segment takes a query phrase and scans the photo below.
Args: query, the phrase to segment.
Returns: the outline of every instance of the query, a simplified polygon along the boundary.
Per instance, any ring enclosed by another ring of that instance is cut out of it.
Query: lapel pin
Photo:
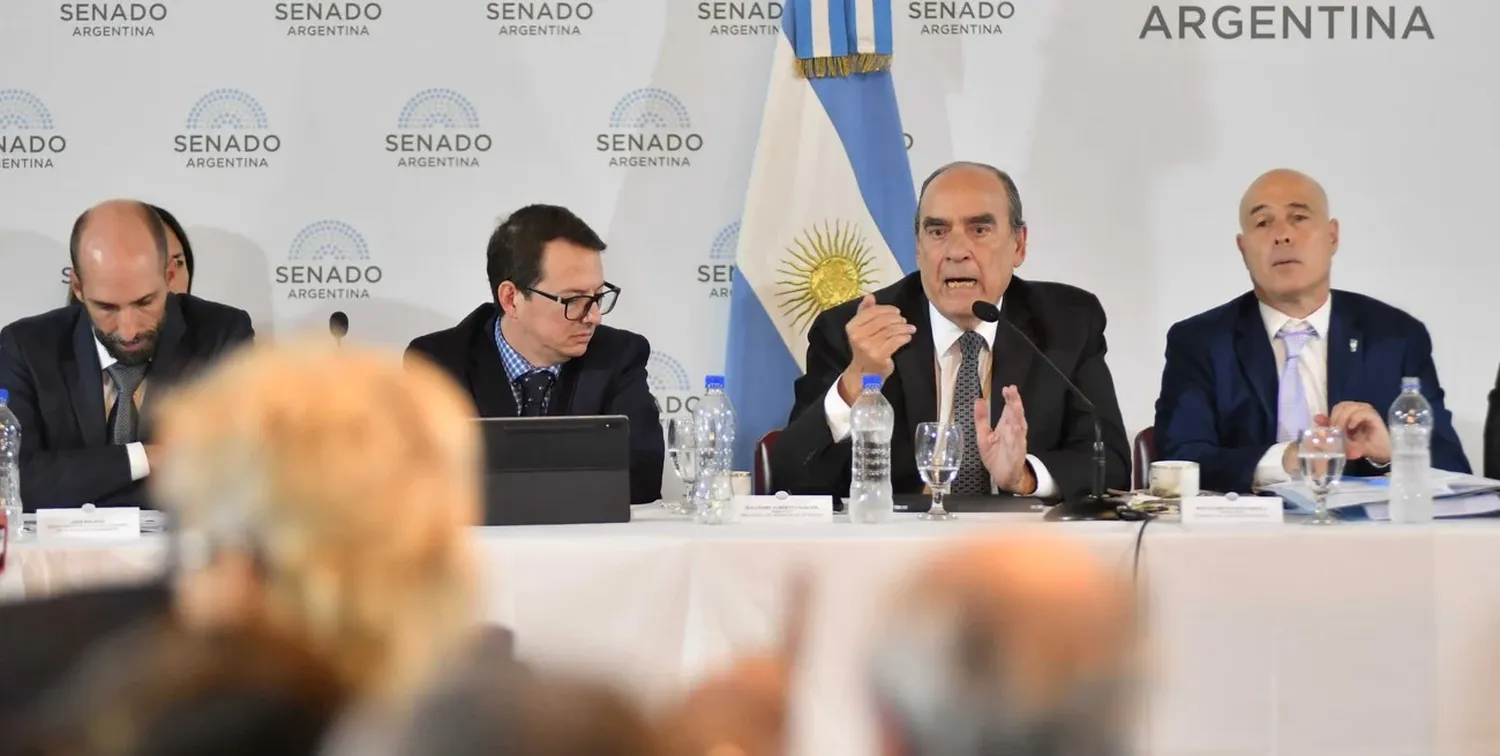
[[[1357,352],[1359,341],[1356,339],[1350,339],[1349,344],[1349,351],[1352,353]]]

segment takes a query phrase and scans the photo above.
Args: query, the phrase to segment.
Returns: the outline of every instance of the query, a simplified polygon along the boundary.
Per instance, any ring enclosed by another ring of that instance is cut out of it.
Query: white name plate
[[[39,540],[78,539],[98,539],[107,540],[139,538],[141,525],[141,512],[139,508],[112,507],[98,508],[86,504],[83,508],[38,509],[36,519],[37,535]]]
[[[1201,496],[1184,499],[1180,505],[1181,521],[1185,524],[1278,524],[1284,522],[1283,502],[1280,497],[1250,496]]]
[[[828,496],[796,496],[780,493],[776,495],[738,495],[733,498],[737,522],[818,523],[831,523],[833,519],[832,499]]]

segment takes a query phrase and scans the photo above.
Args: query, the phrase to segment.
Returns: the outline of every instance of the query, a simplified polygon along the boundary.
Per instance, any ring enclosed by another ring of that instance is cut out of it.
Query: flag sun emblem
[[[871,247],[853,224],[836,222],[831,226],[826,221],[820,229],[816,226],[806,230],[786,249],[788,255],[778,273],[784,277],[777,281],[778,306],[791,317],[797,331],[804,331],[814,318],[828,308],[859,297],[873,282],[873,260]]]

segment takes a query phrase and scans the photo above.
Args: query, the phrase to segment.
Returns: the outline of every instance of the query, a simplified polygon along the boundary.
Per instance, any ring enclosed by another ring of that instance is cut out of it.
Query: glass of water
[[[958,473],[964,445],[962,429],[958,426],[950,423],[924,422],[917,427],[915,438],[915,461],[921,478],[929,487],[931,494],[931,507],[929,511],[920,515],[920,520],[952,520],[957,516],[944,510],[943,501]]]
[[[1303,483],[1314,493],[1316,500],[1314,514],[1307,524],[1320,525],[1330,525],[1338,522],[1338,516],[1327,508],[1327,496],[1340,479],[1346,465],[1346,448],[1344,435],[1339,428],[1320,426],[1306,429],[1302,432],[1298,447],[1298,455]]]
[[[681,515],[695,515],[696,509],[692,500],[692,494],[698,475],[698,460],[693,417],[674,417],[669,420],[667,431],[667,451],[673,471],[683,484],[683,494],[677,502],[664,502],[664,507],[671,513]]]

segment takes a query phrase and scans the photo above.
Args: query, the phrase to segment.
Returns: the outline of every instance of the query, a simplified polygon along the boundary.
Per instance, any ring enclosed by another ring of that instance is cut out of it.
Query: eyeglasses
[[[597,305],[602,316],[612,311],[621,292],[620,288],[608,282],[604,282],[605,290],[593,295],[579,295],[564,297],[541,291],[531,287],[523,287],[525,291],[553,300],[563,305],[565,309],[565,318],[574,321],[581,321],[585,319],[592,308]]]

